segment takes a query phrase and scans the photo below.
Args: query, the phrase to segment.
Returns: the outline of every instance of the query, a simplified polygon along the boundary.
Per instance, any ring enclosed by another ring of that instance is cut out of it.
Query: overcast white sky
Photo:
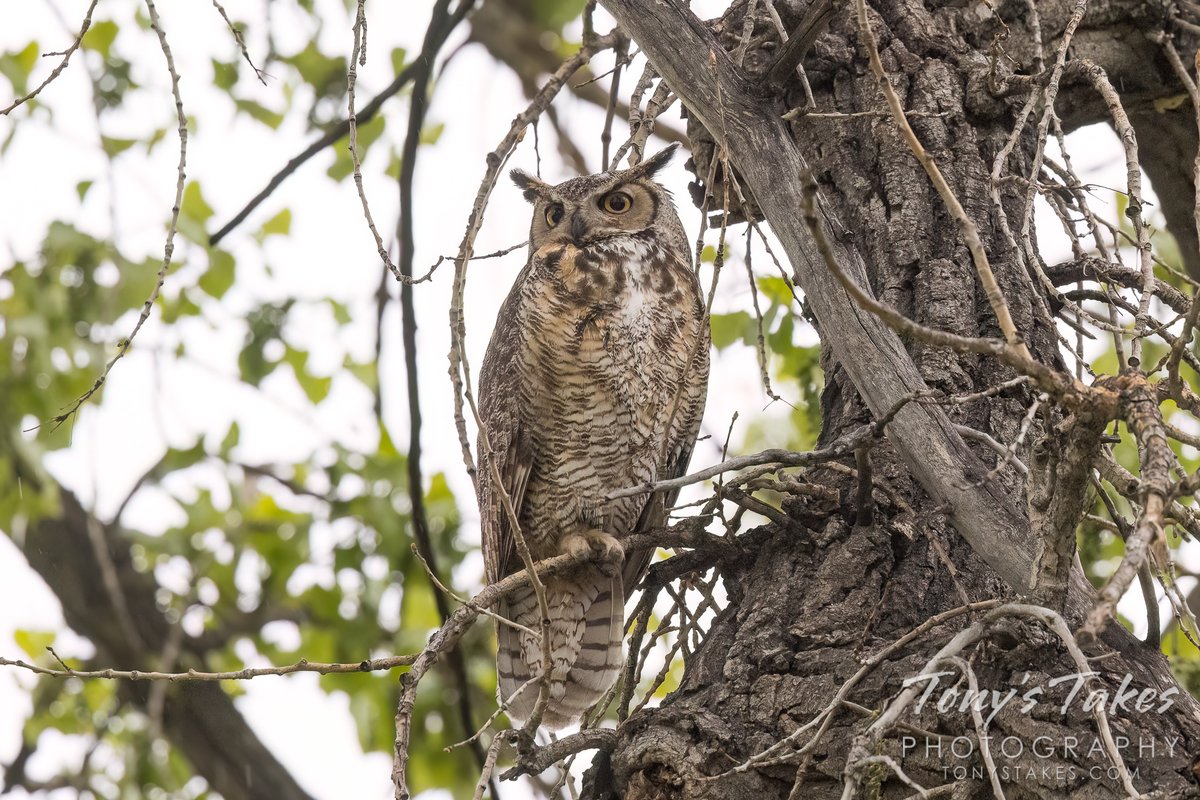
[[[129,356],[115,368],[100,402],[86,406],[75,427],[72,446],[49,460],[53,473],[106,519],[165,446],[191,446],[201,434],[215,444],[234,418],[241,423],[240,457],[251,464],[303,458],[335,442],[369,449],[373,442],[369,397],[348,383],[335,382],[332,395],[312,412],[291,377],[277,374],[258,393],[237,385],[236,360],[243,330],[231,321],[263,298],[335,299],[349,305],[356,323],[339,334],[319,306],[299,303],[288,332],[311,349],[314,372],[334,372],[347,350],[363,361],[371,352],[378,260],[351,181],[335,184],[324,175],[334,155],[326,151],[297,172],[225,244],[238,255],[238,286],[205,313],[223,329],[195,322],[164,329],[153,315]],[[0,120],[0,140],[16,125],[14,144],[0,159],[0,274],[12,259],[33,258],[48,221],[60,217],[104,236],[115,232],[127,255],[161,255],[163,227],[174,192],[177,151],[172,136],[149,157],[136,147],[117,159],[111,186],[99,150],[81,52],[65,74],[39,98],[54,111],[53,121],[21,111]],[[189,142],[187,177],[198,183],[223,222],[311,139],[296,113],[276,132],[233,112],[229,99],[210,87],[211,59],[232,60],[237,53],[222,20],[208,2],[158,4],[181,76],[184,105],[196,123]],[[517,82],[477,45],[460,51],[440,78],[428,121],[448,123],[441,139],[420,155],[417,179],[417,265],[426,265],[457,248],[485,161],[525,101]],[[237,703],[266,743],[316,798],[391,798],[390,754],[362,755],[344,697],[320,692],[314,675],[254,680]],[[447,369],[449,266],[417,291],[426,475],[445,470],[464,513],[465,527],[475,536],[477,517],[454,430]],[[133,138],[174,123],[164,65],[153,36],[132,24],[134,4],[104,3],[95,17],[121,23],[116,49],[135,64],[134,79],[152,89],[132,96],[125,109],[104,117],[105,135]],[[20,629],[63,631],[56,648],[65,657],[89,655],[87,643],[65,631],[58,602],[5,537],[0,535],[0,655],[18,654],[12,633]],[[736,347],[715,360],[705,429],[723,435],[735,410],[741,414],[735,447],[747,420],[785,413],[780,405],[766,410],[753,355]],[[393,77],[387,54],[396,46],[419,50],[430,2],[369,3],[371,60],[359,76],[359,98],[370,97]],[[0,51],[37,39],[43,51],[64,49],[88,0],[27,0],[0,5]],[[472,267],[466,302],[470,361],[478,366],[500,301],[525,257],[523,250]],[[491,252],[525,239],[530,211],[516,190],[504,183],[496,191],[476,252]],[[31,675],[0,670],[0,765],[18,750]],[[391,307],[383,369],[387,421],[400,442],[408,435],[397,310]],[[1111,133],[1077,134],[1076,164],[1104,186],[1124,184]],[[592,164],[598,167],[602,111],[564,96],[558,109]],[[387,148],[377,145],[367,163],[367,187],[381,231],[391,231],[397,204],[395,184],[381,175]],[[127,509],[125,522],[153,532],[169,525],[180,512],[165,496],[147,491]],[[83,742],[60,736],[44,742],[29,770],[34,777],[48,778],[61,764],[79,763]],[[349,55],[352,35],[340,0],[316,0],[326,24],[320,38],[327,50]],[[292,211],[292,235],[269,240],[265,266],[255,247],[240,243],[285,206]],[[281,53],[302,48],[312,32],[278,3],[273,30]],[[689,230],[696,231],[699,216],[686,200],[688,179],[679,157],[662,180],[683,202],[680,211]],[[736,265],[722,281],[717,308],[747,308],[745,273]],[[234,19],[250,23],[247,40],[252,56],[265,51],[259,5],[229,4]],[[549,180],[568,176],[543,128],[543,170]],[[259,87],[244,76],[239,88],[270,107],[279,107],[279,86]],[[385,106],[393,141],[402,136],[406,103],[395,99]],[[160,356],[182,338],[199,357],[184,365]],[[482,569],[474,558],[455,577],[460,590],[471,590]],[[698,447],[692,465],[704,466],[718,459],[715,443]],[[533,170],[531,136],[510,164]],[[74,188],[81,179],[98,181],[82,205]],[[54,64],[44,59],[34,77],[37,82]],[[126,318],[111,339],[124,335],[132,319]],[[0,83],[0,105],[7,104],[7,83]],[[1121,609],[1137,616],[1136,601]],[[505,799],[523,794],[508,787]]]

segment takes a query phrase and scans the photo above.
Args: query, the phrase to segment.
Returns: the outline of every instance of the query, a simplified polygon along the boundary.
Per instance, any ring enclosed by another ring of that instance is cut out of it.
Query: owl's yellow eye
[[[547,224],[551,227],[556,226],[562,219],[564,215],[564,208],[560,205],[556,204],[550,206],[546,209],[545,216]]]
[[[633,204],[632,198],[629,194],[622,192],[613,192],[603,197],[600,204],[602,209],[607,212],[613,214],[623,214],[630,210]]]

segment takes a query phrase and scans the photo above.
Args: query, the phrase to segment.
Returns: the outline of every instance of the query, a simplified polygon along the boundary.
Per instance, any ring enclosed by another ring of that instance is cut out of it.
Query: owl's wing
[[[481,435],[479,446],[479,470],[477,488],[480,509],[482,546],[487,580],[493,583],[519,568],[512,528],[491,469],[493,463],[499,475],[500,485],[510,500],[516,517],[520,520],[526,487],[532,465],[532,448],[522,425],[519,406],[521,366],[519,362],[520,335],[517,311],[520,299],[520,286],[524,276],[522,272],[502,307],[481,368],[479,391],[479,412],[487,433],[490,448],[484,448]]]
[[[527,482],[533,464],[527,440],[519,426],[510,439],[505,459],[500,464],[500,479],[513,506],[513,516],[520,520]],[[516,544],[509,516],[502,503],[502,499],[497,493],[496,512],[492,520],[497,524],[496,540],[498,545],[495,549],[497,560],[494,581],[520,569],[522,565],[516,553]]]

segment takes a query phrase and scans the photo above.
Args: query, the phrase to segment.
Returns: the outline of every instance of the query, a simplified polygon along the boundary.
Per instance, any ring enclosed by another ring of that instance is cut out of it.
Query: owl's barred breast
[[[534,455],[521,522],[535,559],[557,554],[560,539],[581,525],[604,530],[620,538],[631,533],[646,502],[646,496],[606,499],[614,490],[655,480],[668,457],[666,442],[679,441],[681,431],[694,427],[697,408],[702,406],[707,367],[707,346],[697,346],[706,324],[698,284],[689,266],[674,254],[662,252],[652,231],[605,241],[584,250],[563,244],[547,245],[535,254],[535,266],[522,286],[516,321],[523,335],[518,358],[522,374],[518,384],[524,425]]]

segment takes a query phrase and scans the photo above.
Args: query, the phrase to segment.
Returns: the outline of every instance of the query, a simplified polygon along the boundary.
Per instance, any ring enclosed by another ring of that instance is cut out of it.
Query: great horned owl
[[[552,730],[574,723],[613,686],[622,662],[624,604],[647,567],[653,548],[624,549],[623,538],[661,522],[667,498],[646,494],[609,500],[614,491],[680,475],[687,467],[702,415],[709,371],[709,326],[686,235],[668,192],[652,179],[673,154],[673,147],[629,169],[578,177],[553,186],[517,170],[511,176],[534,207],[529,257],[501,309],[480,375],[481,436],[478,484],[486,574],[494,582],[523,567],[493,474],[494,465],[534,560],[589,551],[599,557],[573,573],[546,581],[552,666],[549,702],[541,722]],[[538,695],[543,655],[538,604],[532,588],[509,596],[497,611],[525,628],[498,624],[498,694],[515,723],[529,719]]]

